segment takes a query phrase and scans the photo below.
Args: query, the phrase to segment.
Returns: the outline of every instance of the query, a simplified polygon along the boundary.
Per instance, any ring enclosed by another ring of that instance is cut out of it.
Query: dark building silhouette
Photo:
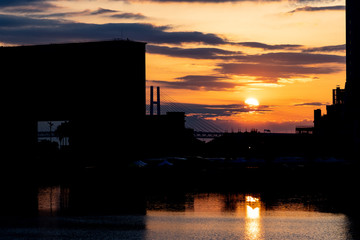
[[[105,161],[109,159],[120,162],[126,157],[131,156],[130,152],[138,142],[139,134],[142,130],[145,112],[145,43],[125,40],[60,44],[55,44],[31,46],[5,47],[0,48],[2,76],[1,85],[1,130],[2,142],[1,149],[2,159],[10,165],[25,164],[31,164],[37,138],[37,121],[55,121],[66,120],[71,123],[71,130],[70,143],[72,150],[78,161]]]
[[[359,106],[360,100],[359,96],[360,90],[360,19],[358,15],[360,10],[360,6],[358,1],[354,0],[347,0],[346,3],[346,56],[347,60],[346,61],[347,67],[346,84],[345,88],[346,92],[345,105],[345,114],[348,131],[350,133],[349,138],[351,138],[355,148],[360,144],[360,127]]]
[[[345,138],[347,133],[350,130],[346,128],[345,109],[345,101],[346,91],[338,86],[336,89],[333,89],[333,101],[332,105],[326,105],[327,114],[322,115],[321,109],[316,109],[314,112],[314,128],[315,134],[322,135],[329,137],[333,136],[337,138]]]
[[[150,104],[149,106],[150,110],[149,115],[146,115],[144,129],[145,129],[143,137],[145,141],[143,148],[144,152],[143,158],[152,157],[177,156],[182,156],[195,153],[201,149],[200,141],[195,138],[193,129],[187,129],[185,126],[185,112],[166,112],[166,114],[161,114],[161,100],[160,87],[156,87],[156,102],[154,99],[154,87],[150,85]],[[154,113],[154,104],[156,107],[156,116]]]
[[[147,154],[143,157],[152,157],[175,156],[183,156],[187,154],[191,154],[198,147],[199,141],[194,138],[194,134],[192,129],[185,128],[185,112],[168,112],[164,115],[147,115],[145,125],[146,130],[145,135],[146,143],[143,148]]]
[[[360,58],[359,60],[360,52],[360,45],[359,47],[360,39],[360,20],[358,15],[360,8],[358,1],[354,0],[346,0],[346,43],[347,71],[346,82],[347,100],[349,105],[354,102],[358,102],[358,98],[355,94],[359,92],[360,86],[359,80],[360,78]]]
[[[358,147],[360,143],[360,114],[359,110],[360,76],[360,46],[360,20],[357,14],[359,13],[360,9],[358,2],[355,0],[347,0],[346,3],[346,80],[345,90],[338,87],[333,90],[333,100],[332,105],[326,106],[327,114],[323,115],[322,116],[320,108],[314,111],[314,133],[324,137],[327,141],[336,142],[343,146],[343,151],[351,155],[355,152],[359,151]]]

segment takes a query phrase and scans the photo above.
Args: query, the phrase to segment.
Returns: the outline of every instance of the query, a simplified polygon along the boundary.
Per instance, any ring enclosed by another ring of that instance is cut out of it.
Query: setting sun
[[[245,104],[249,105],[250,106],[259,106],[259,101],[257,99],[253,98],[248,98],[245,100]]]

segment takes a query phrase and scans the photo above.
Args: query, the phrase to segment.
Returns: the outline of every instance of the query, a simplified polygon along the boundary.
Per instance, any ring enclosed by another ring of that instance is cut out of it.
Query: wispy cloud
[[[295,104],[292,106],[321,106],[326,105],[329,103],[315,102],[304,102],[306,103],[301,103]]]
[[[268,105],[262,105],[255,107],[250,107],[245,104],[227,104],[217,105],[195,104],[184,103],[172,102],[165,102],[162,106],[163,110],[165,111],[173,109],[178,109],[183,111],[189,116],[195,116],[199,118],[208,118],[232,116],[232,115],[251,112],[268,112],[273,110],[273,107]]]
[[[251,2],[262,3],[281,2],[296,2],[300,3],[309,2],[323,2],[336,1],[334,0],[111,0],[113,1],[132,2],[148,2],[167,3],[225,3],[230,2],[234,3],[239,2]]]
[[[288,65],[314,64],[325,63],[338,63],[342,64],[345,63],[345,56],[327,54],[313,53],[314,52],[327,52],[344,50],[344,45],[332,46],[327,46],[315,48],[308,48],[300,52],[277,52],[261,54],[246,54],[240,51],[234,51],[224,50],[220,48],[191,48],[171,47],[163,46],[149,45],[147,49],[149,53],[160,54],[174,57],[198,59],[212,59],[231,60],[239,62],[248,62],[268,64],[272,63]]]
[[[335,45],[319,47],[309,48],[303,50],[302,52],[308,53],[311,52],[345,52],[346,48],[346,44],[342,44],[340,45]]]
[[[284,44],[272,45],[259,42],[240,42],[234,44],[240,45],[246,47],[253,48],[257,48],[265,50],[282,50],[297,49],[301,47],[302,47],[302,45],[286,44]]]
[[[99,8],[96,10],[91,10],[87,9],[82,11],[64,12],[61,12],[49,14],[39,14],[27,16],[30,18],[30,17],[35,18],[63,18],[72,17],[83,16],[100,15],[104,15],[106,14],[118,12],[119,11],[109,9]]]
[[[50,1],[48,0],[3,0],[1,1],[0,2],[0,6],[3,7],[17,6],[21,6],[35,4],[40,4],[45,3]]]
[[[224,50],[220,48],[189,48],[173,47],[161,46],[151,45],[151,44],[147,46],[147,52],[155,54],[167,55],[167,56],[183,58],[202,59],[230,59],[243,54],[239,51],[234,51]]]
[[[217,66],[219,66],[218,71],[223,74],[228,74],[242,76],[250,76],[255,77],[263,82],[270,83],[277,83],[281,79],[289,79],[297,77],[305,78],[309,78],[309,75],[325,74],[329,74],[338,72],[344,70],[339,67],[326,67],[320,66],[316,67],[308,66],[304,66],[300,65],[294,66],[289,65],[263,64],[255,63],[257,64],[247,63],[222,63]]]
[[[4,14],[0,14],[0,41],[5,43],[14,44],[36,44],[64,42],[104,40],[105,39],[112,39],[123,36],[133,40],[142,41],[159,44],[165,43],[169,44],[198,43],[213,45],[224,44],[229,44],[227,40],[213,33],[205,33],[197,31],[173,31],[173,28],[169,26],[155,26],[151,24],[135,23],[118,23],[98,24],[82,23],[59,20],[43,19],[21,16],[17,16]]]
[[[140,13],[131,13],[121,12],[123,13],[119,13],[117,14],[111,15],[112,18],[125,19],[134,19],[141,20],[149,18],[144,15]]]
[[[316,7],[310,6],[300,7],[288,12],[289,13],[304,12],[311,12],[328,11],[343,11],[345,10],[345,6],[343,5],[338,5],[334,6],[326,6]]]
[[[55,4],[51,1],[47,0],[1,0],[0,3],[0,9],[3,13],[3,11],[8,12],[23,12],[28,13],[39,12],[43,12],[50,9],[54,9],[57,8]]]
[[[234,88],[238,86],[242,86],[243,84],[230,81],[226,76],[218,75],[187,75],[182,77],[176,78],[175,81],[150,81],[151,83],[158,84],[165,87],[169,88],[178,89],[200,90],[211,91],[220,91],[229,90]]]

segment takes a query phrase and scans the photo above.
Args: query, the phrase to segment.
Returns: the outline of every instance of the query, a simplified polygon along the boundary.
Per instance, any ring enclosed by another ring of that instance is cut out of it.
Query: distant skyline
[[[147,42],[147,85],[160,86],[164,92],[178,102],[186,105],[194,111],[191,115],[213,121],[225,130],[269,129],[273,132],[294,132],[297,125],[312,125],[314,109],[321,108],[324,112],[326,104],[331,104],[332,89],[339,85],[343,88],[345,84],[345,0],[156,0],[1,0],[0,5],[0,45],[4,46],[109,40],[120,38]],[[260,105],[252,108],[244,102],[249,98],[256,98]]]

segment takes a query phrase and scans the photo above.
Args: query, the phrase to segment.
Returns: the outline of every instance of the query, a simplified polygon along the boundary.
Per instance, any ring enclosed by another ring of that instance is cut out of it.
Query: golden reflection
[[[245,224],[245,229],[246,239],[257,240],[262,239],[261,236],[261,229],[260,214],[261,204],[260,199],[261,198],[248,195],[249,196],[245,196],[246,215]]]
[[[258,207],[252,208],[251,206],[247,205],[246,208],[246,218],[251,219],[258,219],[260,216],[260,208]]]
[[[69,189],[67,188],[63,188],[60,186],[52,186],[48,187],[42,187],[38,189],[38,210],[40,215],[50,216],[55,215],[62,209],[68,208],[69,200]]]
[[[258,198],[251,196],[246,196],[246,202],[251,202],[252,203],[259,202],[259,198]]]

